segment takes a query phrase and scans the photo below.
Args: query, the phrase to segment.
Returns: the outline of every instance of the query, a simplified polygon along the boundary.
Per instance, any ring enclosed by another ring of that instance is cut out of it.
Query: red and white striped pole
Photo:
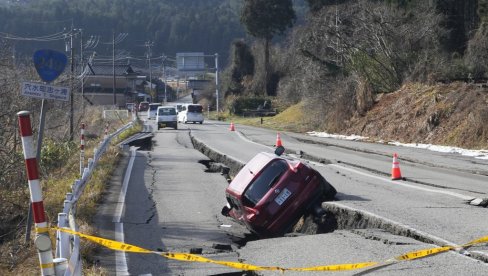
[[[109,126],[107,123],[106,125],[104,138],[105,140],[108,136],[108,133],[109,129],[108,131]]]
[[[84,137],[85,125],[83,122],[81,125],[80,134],[81,132],[80,150],[80,174],[82,177],[84,169],[85,151],[85,141]]]
[[[38,166],[36,155],[36,151],[33,144],[32,130],[29,111],[22,111],[17,113],[19,121],[19,128],[21,136],[25,162],[31,199],[31,203],[33,212],[35,225],[37,234],[34,242],[38,252],[42,275],[55,275],[52,251],[51,241],[49,236],[48,227],[43,205],[42,192],[39,179]]]

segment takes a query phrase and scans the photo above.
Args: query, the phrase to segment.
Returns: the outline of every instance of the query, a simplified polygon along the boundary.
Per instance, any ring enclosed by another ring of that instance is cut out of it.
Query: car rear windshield
[[[280,159],[276,159],[266,166],[251,183],[248,188],[245,192],[244,197],[251,202],[245,202],[244,203],[245,205],[249,205],[249,203],[253,206],[257,204],[262,198],[274,185],[288,169],[288,165],[286,161]]]
[[[203,107],[200,105],[189,105],[188,108],[188,112],[202,113]]]
[[[152,111],[158,110],[156,109],[161,105],[159,104],[150,104],[149,106],[149,110]]]
[[[161,108],[157,110],[159,110],[158,116],[159,115],[176,115],[176,110],[173,108]]]

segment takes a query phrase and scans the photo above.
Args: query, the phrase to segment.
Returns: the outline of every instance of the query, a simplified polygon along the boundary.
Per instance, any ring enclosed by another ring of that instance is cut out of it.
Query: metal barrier
[[[65,199],[62,213],[58,213],[58,227],[63,228],[70,229],[74,231],[78,231],[78,227],[75,220],[76,212],[76,204],[83,192],[99,160],[109,146],[113,138],[130,127],[132,127],[136,119],[135,116],[132,122],[120,128],[111,134],[106,135],[98,148],[95,148],[93,158],[89,158],[87,166],[83,170],[81,178],[75,181],[72,186],[72,192],[68,192]],[[56,249],[54,263],[65,264],[56,266],[56,275],[63,275],[67,276],[76,275],[82,275],[82,264],[80,250],[80,240],[78,236],[59,231],[56,232]]]

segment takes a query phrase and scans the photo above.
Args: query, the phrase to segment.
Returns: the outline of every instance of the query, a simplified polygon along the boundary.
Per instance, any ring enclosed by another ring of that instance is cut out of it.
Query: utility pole
[[[112,33],[113,35],[112,44],[113,56],[112,54],[113,61],[112,59],[113,71],[113,105],[115,110],[116,104],[116,85],[115,68],[115,31],[113,31]]]
[[[149,74],[150,74],[149,78],[149,82],[150,84],[149,89],[151,97],[152,97],[152,74],[151,61],[152,51],[151,53],[151,48],[154,44],[153,42],[149,41],[148,40],[145,44],[145,45],[147,48],[147,56],[149,68]],[[158,95],[155,95],[156,97],[155,97],[157,101],[157,96]],[[165,97],[164,102],[166,102],[166,98]],[[154,103],[154,98],[153,101]]]
[[[218,53],[215,53],[215,75],[216,93],[216,106],[217,116],[219,113],[219,102],[220,98],[219,91],[219,74],[218,57]]]
[[[81,113],[83,117],[84,115],[84,73],[83,52],[83,31],[82,29],[78,29],[80,30],[80,65],[81,71],[80,69],[81,81]]]
[[[70,79],[70,106],[69,127],[69,140],[73,142],[74,134],[73,136],[74,128],[73,124],[74,118],[74,109],[73,88],[74,66],[74,57],[73,36],[74,34],[73,25],[71,29],[70,40],[70,64],[71,62],[70,71],[71,72]]]
[[[166,56],[163,56],[162,63],[163,74],[164,82],[164,100],[166,103],[167,99],[167,77],[165,69],[165,66],[164,61],[165,63]],[[178,99],[178,95],[175,96],[177,96],[176,99]]]

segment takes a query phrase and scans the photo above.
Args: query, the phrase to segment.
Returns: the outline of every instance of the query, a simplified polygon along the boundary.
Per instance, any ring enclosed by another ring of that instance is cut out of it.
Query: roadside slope
[[[458,83],[440,84],[430,86],[419,84],[407,84],[397,91],[380,97],[372,109],[364,116],[358,116],[349,121],[342,134],[355,134],[369,137],[374,140],[380,140],[389,141],[393,140],[408,143],[426,143],[455,146],[466,148],[488,148],[488,127],[485,123],[488,119],[488,90],[471,84]]]

